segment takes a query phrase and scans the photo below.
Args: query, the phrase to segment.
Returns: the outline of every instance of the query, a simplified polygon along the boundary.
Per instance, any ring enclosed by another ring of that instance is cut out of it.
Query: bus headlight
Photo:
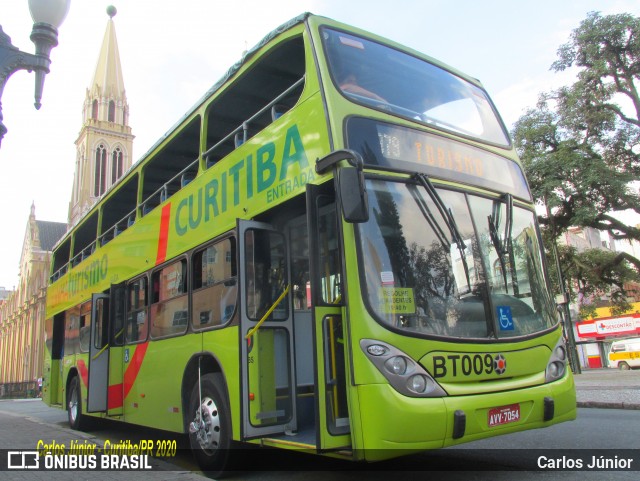
[[[440,397],[447,396],[446,392],[442,389],[422,366],[402,351],[386,343],[369,339],[362,339],[360,343],[362,350],[368,358],[384,376],[392,387],[402,394],[411,397]]]
[[[394,356],[386,361],[385,364],[386,369],[393,374],[398,375],[404,375],[407,371],[407,361],[405,357],[401,356]]]
[[[420,374],[417,374],[410,377],[407,386],[409,390],[418,394],[422,394],[427,392],[427,389],[431,390],[435,387],[432,381],[431,383],[428,378]]]
[[[562,338],[561,338],[553,350],[547,365],[546,372],[546,382],[551,382],[563,377],[566,371],[567,354],[566,347]]]

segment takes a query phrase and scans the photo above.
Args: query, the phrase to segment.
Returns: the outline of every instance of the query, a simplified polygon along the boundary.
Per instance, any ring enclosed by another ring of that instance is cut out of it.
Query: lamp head
[[[28,0],[29,8],[34,23],[42,23],[50,25],[57,29],[58,29],[65,19],[70,7],[70,0]]]
[[[58,43],[58,29],[64,20],[68,12],[70,5],[70,0],[28,0],[30,12],[34,22],[31,38],[35,45],[38,65],[35,71],[35,104],[36,109],[40,109],[45,74],[49,73],[50,59],[50,52]]]

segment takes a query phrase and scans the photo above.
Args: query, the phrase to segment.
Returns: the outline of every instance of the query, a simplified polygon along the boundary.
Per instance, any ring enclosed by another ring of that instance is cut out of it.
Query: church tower
[[[111,6],[106,9],[109,18],[92,83],[86,91],[86,98],[83,106],[82,127],[76,142],[76,164],[69,213],[69,226],[74,226],[91,207],[132,165],[132,146],[134,137],[129,126],[129,106],[127,102],[113,17],[117,10]]]

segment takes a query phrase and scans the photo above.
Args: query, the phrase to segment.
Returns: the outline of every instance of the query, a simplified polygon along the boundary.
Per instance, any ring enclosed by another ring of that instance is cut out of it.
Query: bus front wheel
[[[230,466],[231,457],[231,426],[230,415],[224,381],[220,373],[202,375],[200,384],[201,393],[197,381],[192,389],[190,401],[190,415],[189,434],[191,449],[201,469],[214,477],[221,477]]]
[[[624,362],[620,362],[618,367],[619,367],[620,370],[630,370],[630,365],[623,361]]]
[[[75,430],[84,430],[86,427],[86,418],[82,412],[81,386],[78,376],[73,376],[69,385],[67,405],[68,417],[70,427]]]

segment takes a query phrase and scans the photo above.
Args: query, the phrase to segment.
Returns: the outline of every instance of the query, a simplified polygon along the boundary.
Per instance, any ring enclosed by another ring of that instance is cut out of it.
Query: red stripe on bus
[[[108,392],[107,396],[108,402],[108,409],[113,409],[118,408],[123,406],[123,392],[122,388],[123,386],[121,382],[120,384],[112,385],[108,386]]]
[[[126,398],[132,387],[136,379],[139,372],[147,350],[149,343],[148,341],[137,345],[128,367],[125,372],[123,381],[124,385],[124,397]]]
[[[156,262],[156,265],[160,264],[164,262],[166,257],[170,220],[171,203],[169,203],[162,208],[160,230]]]
[[[87,386],[88,388],[88,370],[86,365],[84,361],[82,360],[78,360],[77,365],[78,370],[81,378],[86,388]]]
[[[123,383],[111,385],[108,389],[108,409],[115,409],[123,406],[124,400],[127,396],[133,386],[139,372],[147,350],[149,342],[147,342],[136,345],[135,350],[129,363],[125,371],[123,379]]]

